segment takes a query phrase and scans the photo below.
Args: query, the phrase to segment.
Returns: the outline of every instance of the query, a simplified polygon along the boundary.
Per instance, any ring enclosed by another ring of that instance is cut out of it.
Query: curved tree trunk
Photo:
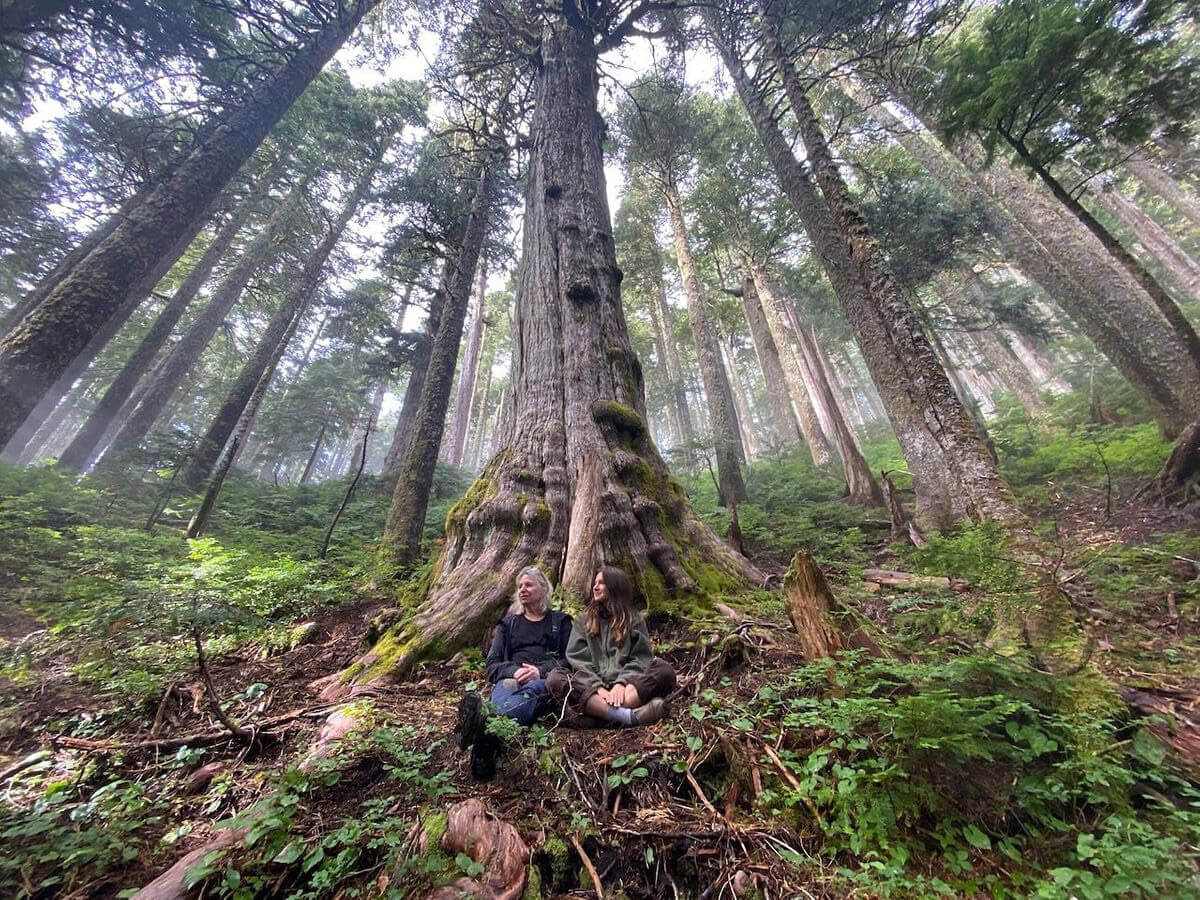
[[[268,265],[275,250],[281,229],[304,198],[307,179],[293,188],[288,198],[282,202],[221,282],[206,305],[152,375],[152,380],[137,406],[117,431],[103,457],[104,465],[119,464],[124,457],[145,438],[161,416],[168,403],[186,376],[191,371],[254,275]]]
[[[471,208],[463,232],[458,254],[446,271],[438,290],[443,299],[436,333],[433,338],[421,402],[401,464],[382,539],[381,552],[399,567],[410,563],[418,557],[434,472],[445,429],[445,422],[466,312],[497,184],[495,168],[500,164],[495,158],[483,162]]]
[[[28,314],[0,343],[0,443],[7,443],[33,408],[110,318],[119,312],[146,277],[159,265],[168,270],[200,227],[209,205],[378,0],[348,0],[266,81],[242,105],[228,113],[143,201],[130,210],[113,231],[55,287],[46,300]]]
[[[1179,368],[1185,354],[1168,352],[1176,343],[1166,327],[1139,309],[1140,304],[1130,303],[1119,278],[1107,277],[1104,266],[1096,266],[1085,246],[1047,209],[1027,179],[1009,178],[1001,165],[985,170],[980,167],[982,157],[963,144],[951,148],[953,155],[944,154],[939,147],[912,131],[882,104],[875,104],[869,111],[943,186],[982,205],[1006,256],[1044,291],[1147,400],[1165,431],[1173,434],[1188,418],[1200,384]]]
[[[217,264],[227,253],[234,239],[250,215],[255,203],[247,200],[227,221],[214,237],[200,259],[179,286],[99,401],[60,458],[60,465],[79,472],[85,472],[100,454],[105,435],[117,424],[118,415],[190,304],[195,298]]]
[[[710,313],[706,306],[690,245],[680,197],[674,188],[670,188],[665,197],[670,217],[676,254],[686,296],[689,318],[707,404],[717,466],[720,505],[726,506],[744,501],[746,494],[741,468],[745,461],[741,448],[737,416],[728,376],[722,362]]]
[[[653,610],[668,591],[697,591],[697,576],[704,575],[707,590],[761,579],[761,573],[727,547],[695,516],[649,438],[645,422],[642,376],[626,330],[603,173],[602,122],[596,108],[597,61],[591,33],[560,21],[546,28],[537,78],[524,223],[523,254],[516,297],[512,414],[503,449],[491,460],[478,482],[448,516],[445,544],[434,567],[429,596],[409,621],[393,630],[327,690],[327,696],[343,694],[350,679],[369,681],[403,675],[419,660],[479,638],[508,604],[517,571],[535,563],[566,591],[583,594],[599,562],[623,566]]]
[[[253,354],[245,363],[227,394],[225,401],[197,446],[181,477],[182,484],[190,491],[197,491],[214,470],[226,444],[235,430],[254,390],[268,368],[277,364],[276,348],[295,322],[299,321],[320,285],[327,260],[365,196],[378,169],[378,159],[360,177],[347,197],[337,218],[329,227],[320,244],[306,255],[303,267],[270,321]],[[380,160],[388,147],[386,142],[379,155]]]
[[[743,273],[740,299],[747,321],[756,356],[763,374],[766,390],[771,406],[774,429],[779,440],[785,445],[801,444],[804,440],[790,397],[789,383],[781,361],[780,351],[773,337],[751,272],[747,269]]]

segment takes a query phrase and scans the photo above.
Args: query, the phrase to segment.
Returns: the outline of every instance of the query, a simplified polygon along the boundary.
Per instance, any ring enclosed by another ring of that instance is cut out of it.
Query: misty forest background
[[[742,0],[454,0],[0,0],[0,895],[16,897],[1182,897],[1200,894],[1200,384],[1200,24],[1195,3],[1113,0],[958,2]],[[669,720],[646,729],[588,731],[492,720],[506,746],[496,782],[474,783],[450,729],[463,690],[487,690],[481,653],[524,565],[539,564],[555,587],[553,604],[577,613],[599,562],[628,570],[657,646],[681,676]]]

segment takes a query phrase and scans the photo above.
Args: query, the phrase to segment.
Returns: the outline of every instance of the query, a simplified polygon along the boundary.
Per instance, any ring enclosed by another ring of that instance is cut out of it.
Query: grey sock
[[[635,724],[635,720],[633,714],[633,710],[625,707],[617,707],[607,706],[604,717],[607,720],[621,725],[628,726]]]

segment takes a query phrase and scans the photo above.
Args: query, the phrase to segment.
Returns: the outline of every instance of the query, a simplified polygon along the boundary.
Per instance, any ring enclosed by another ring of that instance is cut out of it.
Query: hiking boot
[[[503,747],[501,739],[494,735],[482,732],[477,738],[471,750],[470,765],[472,777],[479,781],[491,781],[496,773],[498,758]]]
[[[454,730],[458,737],[459,750],[465,750],[477,741],[484,732],[486,725],[486,719],[482,707],[482,697],[477,693],[472,692],[465,695],[458,705],[456,725]]]
[[[648,725],[659,721],[667,715],[667,704],[663,698],[657,697],[652,699],[645,704],[633,710],[633,725]]]

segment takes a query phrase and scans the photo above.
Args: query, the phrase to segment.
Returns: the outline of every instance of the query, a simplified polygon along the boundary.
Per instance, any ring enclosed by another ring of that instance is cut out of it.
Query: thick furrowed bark
[[[351,0],[242,105],[223,118],[150,195],[128,213],[120,224],[33,310],[0,343],[0,442],[7,443],[32,409],[101,328],[126,303],[138,284],[158,265],[171,266],[200,227],[209,205],[378,0]]]
[[[710,33],[748,113],[783,190],[796,209],[853,330],[856,341],[906,459],[917,494],[917,519],[940,529],[967,515],[963,498],[950,490],[951,475],[940,446],[924,421],[922,410],[912,389],[913,382],[903,376],[906,367],[897,354],[889,335],[890,328],[870,301],[868,289],[854,267],[848,246],[839,234],[831,216],[761,96],[754,87],[742,61],[724,38],[714,15],[706,14]]]
[[[433,570],[428,596],[412,614],[326,690],[327,697],[347,693],[351,682],[368,684],[404,676],[418,660],[440,655],[483,634],[508,604],[517,571],[536,563],[563,589],[582,595],[599,563],[610,562],[628,570],[651,609],[661,608],[668,592],[732,590],[763,577],[753,565],[727,547],[692,513],[682,489],[672,481],[646,430],[642,375],[626,331],[603,175],[602,124],[596,109],[597,67],[592,34],[559,22],[545,30],[532,129],[521,269],[518,277],[511,419],[500,451],[448,517],[445,543]]]

